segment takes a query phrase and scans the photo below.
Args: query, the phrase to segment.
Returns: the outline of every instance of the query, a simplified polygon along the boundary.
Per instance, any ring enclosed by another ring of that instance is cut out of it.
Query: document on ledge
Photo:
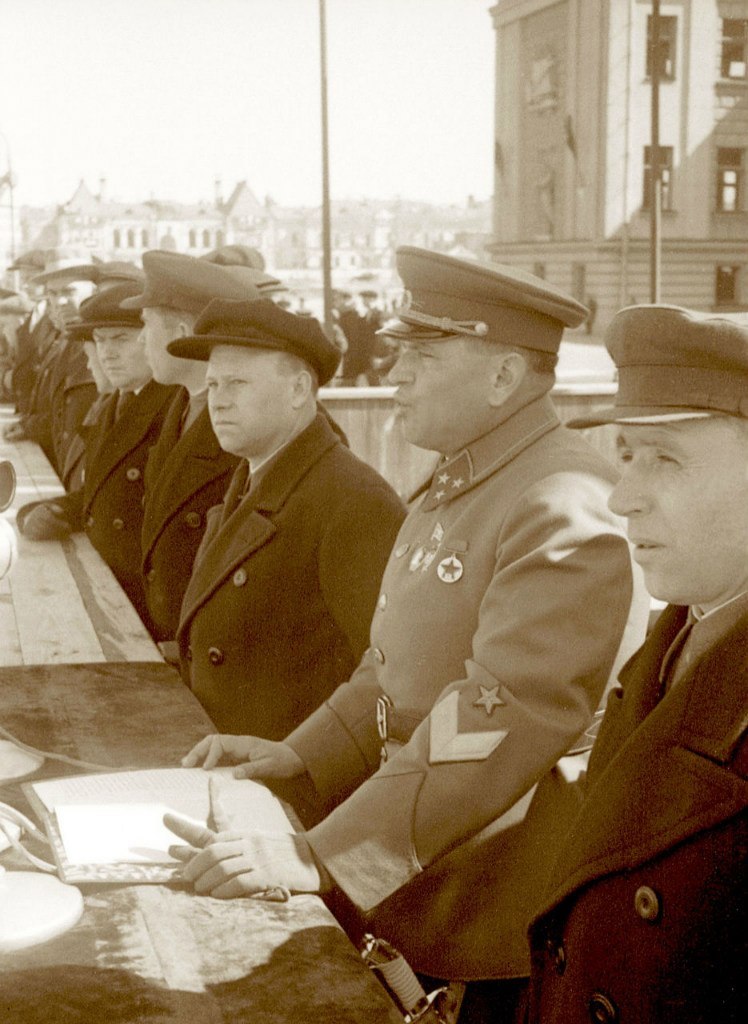
[[[215,829],[255,829],[261,831],[294,832],[280,801],[260,782],[233,779],[232,769],[172,768],[85,775],[28,783],[22,788],[43,821],[51,843],[61,878],[69,882],[163,882],[175,878],[181,865],[167,853],[169,846],[181,841],[163,825],[163,816],[168,810]]]

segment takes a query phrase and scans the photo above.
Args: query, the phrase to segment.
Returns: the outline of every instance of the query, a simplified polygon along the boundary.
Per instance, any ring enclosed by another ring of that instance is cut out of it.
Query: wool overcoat
[[[592,1021],[643,1024],[729,1024],[745,1021],[748,989],[748,602],[745,598],[742,614],[690,667],[663,697],[659,677],[662,658],[685,620],[687,608],[671,607],[663,612],[647,642],[620,674],[621,687],[611,691],[603,724],[591,758],[582,807],[556,863],[543,909],[532,926],[533,975],[531,1021],[535,1024],[580,1024]]]
[[[632,605],[632,569],[622,524],[606,507],[615,472],[585,440],[562,427],[549,397],[532,402],[438,468],[430,488],[407,515],[385,572],[371,631],[371,648],[350,680],[288,738],[321,795],[333,803],[351,794],[306,834],[314,850],[341,889],[368,918],[371,930],[399,947],[416,969],[431,976],[464,980],[529,975],[526,933],[556,823],[529,863],[521,837],[533,787],[587,728],[608,680]],[[640,624],[628,641],[631,653],[642,641],[647,602],[642,602]],[[379,764],[382,732],[387,733],[387,760]]]
[[[149,451],[158,438],[167,409],[176,389],[151,381],[136,395],[131,395],[125,409],[115,423],[118,393],[112,394],[103,402],[99,418],[91,430],[85,455],[84,480],[81,489],[54,500],[63,510],[73,530],[85,530],[95,548],[110,567],[146,625],[148,621],[141,570],[141,537],[143,518],[144,470]]]
[[[310,426],[282,450],[252,493],[243,498],[249,465],[241,462],[222,506],[212,512],[184,599],[178,636],[183,675],[220,731],[281,739],[320,704],[353,669],[364,650],[382,572],[405,511],[398,496],[378,474],[349,451],[320,412]]]
[[[207,511],[222,502],[231,479],[240,460],[221,448],[212,428],[207,408],[203,409],[186,431],[181,434],[181,420],[188,403],[188,392],[181,388],[171,403],[160,436],[150,452],[145,471],[145,492],[142,543],[143,573],[146,599],[154,637],[158,641],[173,640],[176,635],[181,604],[192,570],[194,560],[205,530]]]

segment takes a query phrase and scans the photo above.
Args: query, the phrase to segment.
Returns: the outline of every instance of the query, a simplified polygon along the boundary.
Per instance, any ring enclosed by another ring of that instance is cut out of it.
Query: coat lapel
[[[151,380],[134,399],[124,416],[115,424],[114,417],[118,394],[112,395],[104,411],[102,429],[94,456],[86,461],[86,499],[89,503],[93,496],[116,467],[133,449],[137,448],[152,427],[154,417],[173,394],[172,389]]]
[[[143,531],[144,557],[148,554],[167,524],[196,493],[217,478],[231,471],[236,466],[236,457],[223,451],[212,429],[207,408],[202,411],[184,435],[179,436],[179,425],[184,407],[184,401],[178,401],[170,408],[168,419],[164,426],[163,436],[149,457],[147,503]]]
[[[659,855],[677,843],[742,811],[748,804],[748,781],[726,768],[748,725],[748,615],[744,616],[659,702],[658,668],[663,654],[685,617],[686,609],[668,609],[641,652],[629,662],[621,676],[625,696],[612,693],[606,715],[613,716],[609,728],[600,732],[601,749],[593,752],[584,803],[555,864],[546,910],[583,885],[600,876],[632,868]]]
[[[180,632],[197,611],[224,582],[240,564],[271,539],[276,531],[273,516],[279,511],[313,465],[330,449],[341,442],[324,417],[318,414],[313,423],[285,448],[250,497],[242,498],[248,475],[248,465],[242,461],[229,486],[220,516],[212,520],[185,595],[180,626]]]

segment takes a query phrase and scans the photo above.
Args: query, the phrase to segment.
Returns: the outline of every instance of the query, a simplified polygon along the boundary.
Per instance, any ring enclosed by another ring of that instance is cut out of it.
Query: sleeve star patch
[[[429,760],[431,764],[455,762],[481,761],[486,759],[500,744],[508,734],[509,729],[473,730],[460,731],[460,692],[453,691],[435,705],[430,714],[430,739]],[[497,699],[498,686],[495,691],[487,690],[485,696],[488,703]],[[471,725],[480,724],[474,711],[465,717],[472,720]],[[498,700],[499,705],[503,705],[504,701]],[[498,705],[492,704],[491,709]]]
[[[479,684],[481,693],[480,697],[473,701],[473,706],[476,707],[482,706],[485,710],[487,715],[490,717],[495,707],[505,706],[505,702],[498,697],[498,686],[489,689]]]

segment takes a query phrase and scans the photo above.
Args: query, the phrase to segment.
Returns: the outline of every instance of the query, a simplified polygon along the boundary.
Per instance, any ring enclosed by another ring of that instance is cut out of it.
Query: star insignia
[[[446,484],[449,480],[449,473],[443,473],[438,476],[438,482],[441,484]]]
[[[456,489],[459,489],[463,484],[463,479],[458,477],[459,478],[455,478],[452,482],[452,487]]]
[[[446,492],[442,490],[440,490],[435,493],[435,497],[438,501],[439,500],[444,496]]]
[[[479,684],[479,688],[481,692],[481,696],[473,702],[473,706],[482,706],[485,710],[490,717],[495,707],[504,706],[505,702],[498,697],[498,686],[493,688],[489,689]]]

